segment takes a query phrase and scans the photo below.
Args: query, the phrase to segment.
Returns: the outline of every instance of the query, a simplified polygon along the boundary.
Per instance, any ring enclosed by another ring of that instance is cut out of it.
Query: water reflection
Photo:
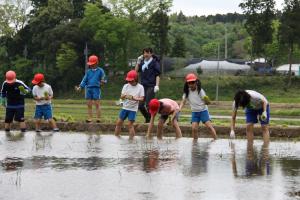
[[[247,141],[247,148],[245,158],[246,158],[245,163],[245,175],[248,176],[257,176],[257,175],[261,176],[266,175],[270,175],[271,173],[270,168],[271,168],[270,164],[269,147],[269,142],[264,142],[261,148],[260,152],[259,152],[254,148],[253,141]],[[238,169],[236,159],[236,152],[235,143],[232,141],[230,141],[231,154],[233,155],[231,157],[232,169],[233,174],[236,178],[239,174],[238,173]]]
[[[246,176],[259,175],[270,175],[270,170],[269,151],[269,142],[264,142],[261,148],[260,154],[257,153],[253,146],[253,141],[248,141],[247,143],[247,147],[246,166]]]
[[[41,134],[37,134],[35,135],[33,144],[34,144],[33,148],[35,151],[44,150],[51,150],[52,148],[51,142],[52,138],[52,134],[48,133],[45,133]]]
[[[145,151],[143,154],[143,170],[147,172],[150,172],[156,170],[158,168],[159,160],[159,151],[155,149],[153,149],[151,150]]]

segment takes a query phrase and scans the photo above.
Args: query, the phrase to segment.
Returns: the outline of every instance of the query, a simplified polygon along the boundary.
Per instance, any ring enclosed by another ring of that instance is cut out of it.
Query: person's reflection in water
[[[232,165],[232,170],[235,177],[239,176],[238,175],[236,161],[236,156],[235,158],[236,153],[235,148],[235,143],[232,141],[230,141],[229,145],[231,149],[231,153],[232,155],[231,159]]]
[[[51,150],[52,148],[51,142],[52,138],[52,134],[45,135],[37,134],[34,139],[34,147],[35,151],[44,150],[48,149]]]
[[[192,176],[190,177],[196,176],[202,173],[206,173],[207,171],[207,163],[209,154],[208,153],[208,149],[211,142],[204,142],[193,141],[193,143],[191,147],[191,159],[186,161],[186,162],[184,165],[184,174],[187,176]]]
[[[156,149],[152,149],[154,150],[148,150],[143,153],[143,170],[147,172],[147,173],[158,169],[159,157],[159,151]]]
[[[269,151],[269,142],[264,142],[264,145],[263,143],[260,155],[257,155],[253,146],[253,141],[249,140],[247,143],[247,147],[246,166],[246,176],[261,175],[270,175],[270,170]]]

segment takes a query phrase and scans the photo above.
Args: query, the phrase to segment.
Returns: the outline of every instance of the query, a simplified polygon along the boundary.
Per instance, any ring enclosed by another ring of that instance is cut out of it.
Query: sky
[[[244,1],[242,0],[173,0],[173,6],[171,9],[171,13],[179,12],[182,11],[184,15],[188,16],[197,15],[199,16],[204,15],[210,15],[232,13],[236,12],[238,13],[242,13],[242,11],[239,7],[239,4]],[[277,9],[281,9],[284,2],[284,0],[275,0],[276,2],[276,7]]]

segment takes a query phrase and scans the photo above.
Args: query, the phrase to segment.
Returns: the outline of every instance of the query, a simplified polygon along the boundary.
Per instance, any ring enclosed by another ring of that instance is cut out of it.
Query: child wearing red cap
[[[192,127],[192,136],[196,141],[198,138],[198,129],[200,121],[207,127],[208,127],[213,138],[216,139],[217,137],[215,129],[213,128],[207,106],[210,102],[210,101],[204,90],[201,87],[201,83],[197,76],[195,74],[191,73],[186,75],[185,80],[184,88],[184,92],[181,103],[180,104],[180,111],[185,104],[187,100],[188,101],[191,107],[192,113],[192,121],[191,119]]]
[[[51,100],[53,97],[53,92],[51,86],[46,83],[45,82],[44,75],[40,73],[36,73],[32,82],[35,86],[33,87],[32,94],[34,99],[36,103],[35,114],[34,118],[35,120],[35,129],[37,133],[41,133],[40,124],[42,119],[44,116],[44,119],[48,121],[50,125],[54,132],[55,132],[59,131],[54,120],[52,116],[52,111]]]
[[[85,99],[87,100],[88,112],[88,119],[86,119],[87,124],[88,123],[92,122],[93,115],[92,112],[92,106],[95,105],[96,109],[96,113],[97,117],[96,122],[100,122],[101,111],[100,107],[101,91],[101,85],[105,84],[107,82],[106,80],[106,76],[104,71],[102,68],[98,67],[99,60],[97,56],[95,55],[91,55],[88,60],[87,64],[89,67],[79,86],[74,87],[78,91],[79,91],[84,88],[85,88]]]
[[[121,99],[124,100],[122,110],[120,111],[119,118],[116,124],[115,133],[116,137],[120,135],[121,128],[125,119],[128,118],[128,126],[130,138],[134,138],[135,132],[133,124],[135,122],[137,110],[138,110],[139,101],[143,101],[144,99],[144,89],[142,85],[138,83],[138,76],[136,70],[132,70],[127,73],[126,80],[128,83],[123,86],[121,93]]]
[[[174,128],[175,128],[176,138],[178,138],[182,137],[181,129],[180,128],[178,122],[179,115],[180,111],[179,106],[174,100],[166,98],[158,100],[159,99],[152,99],[149,103],[149,112],[151,115],[150,123],[149,124],[147,133],[147,137],[151,137],[152,135],[152,131],[154,124],[154,120],[157,113],[159,113],[160,117],[157,128],[157,137],[158,139],[162,139],[162,132],[163,126],[167,119],[168,119],[169,115],[171,115],[171,121]]]
[[[8,135],[10,134],[10,127],[13,120],[18,121],[20,124],[20,129],[23,134],[26,130],[26,126],[24,118],[25,104],[24,97],[30,90],[30,88],[21,81],[17,79],[16,78],[16,74],[15,72],[10,70],[6,72],[6,80],[3,82],[1,90],[1,105],[2,105],[6,108],[5,125],[5,130]]]

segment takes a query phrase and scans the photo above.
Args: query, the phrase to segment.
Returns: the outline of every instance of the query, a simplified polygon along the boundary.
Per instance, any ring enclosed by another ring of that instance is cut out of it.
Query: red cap
[[[188,73],[190,74],[187,74],[185,78],[186,82],[196,81],[198,79],[196,75],[192,73]]]
[[[98,63],[98,57],[95,55],[91,55],[88,60],[87,64],[89,65],[93,65]]]
[[[7,71],[6,74],[6,82],[10,84],[15,82],[16,80],[16,73],[14,71],[10,70],[11,71]]]
[[[152,115],[156,114],[158,112],[160,105],[160,103],[158,99],[152,99],[149,103],[149,113]]]
[[[137,79],[137,72],[134,70],[132,70],[128,72],[126,77],[126,81],[132,81]]]
[[[35,74],[34,79],[32,81],[33,84],[36,85],[43,81],[44,81],[44,75],[40,73],[36,73],[38,74]]]

